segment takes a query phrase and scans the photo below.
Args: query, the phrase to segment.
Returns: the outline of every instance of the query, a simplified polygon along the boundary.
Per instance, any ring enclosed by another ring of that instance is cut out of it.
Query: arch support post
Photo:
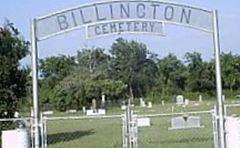
[[[217,136],[218,144],[218,148],[226,148],[226,144],[225,129],[224,109],[224,102],[222,96],[222,84],[221,73],[220,54],[220,47],[219,32],[218,19],[218,15],[217,10],[214,10],[213,13],[213,39],[215,55],[215,63],[216,79],[216,83],[217,101],[217,129],[218,133]]]
[[[31,22],[31,49],[32,67],[32,84],[33,106],[33,127],[34,143],[33,147],[36,148],[40,148],[40,115],[39,108],[38,83],[38,52],[37,39],[36,34],[37,36],[36,27],[36,19],[33,19]]]

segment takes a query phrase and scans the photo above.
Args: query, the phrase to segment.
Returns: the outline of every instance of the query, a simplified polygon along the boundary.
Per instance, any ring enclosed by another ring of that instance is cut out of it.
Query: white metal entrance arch
[[[219,34],[217,10],[209,10],[192,6],[170,2],[167,2],[155,0],[114,0],[110,1],[106,1],[91,3],[60,11],[41,17],[33,19],[31,27],[32,35],[32,57],[33,99],[35,136],[34,145],[35,148],[40,148],[39,133],[39,121],[40,115],[39,110],[38,87],[38,42],[55,36],[61,34],[81,28],[85,26],[86,32],[86,38],[98,37],[100,36],[121,33],[144,33],[160,35],[164,35],[164,25],[169,23],[193,28],[202,31],[204,31],[212,35],[214,44],[215,57],[216,77],[217,104],[218,126],[218,148],[225,148],[225,138],[224,115],[222,93],[221,71],[220,64],[220,49]]]

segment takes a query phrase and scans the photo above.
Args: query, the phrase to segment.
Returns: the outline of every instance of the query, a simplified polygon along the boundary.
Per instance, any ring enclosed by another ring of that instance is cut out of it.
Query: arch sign
[[[45,16],[36,19],[37,39],[42,40],[51,37],[58,34],[77,29],[84,27],[86,28],[86,37],[90,38],[104,35],[120,33],[147,33],[154,34],[163,35],[163,27],[165,23],[172,23],[185,26],[190,27],[209,32],[213,32],[213,11],[203,9],[190,6],[167,2],[154,1],[138,0],[118,0],[116,1],[112,1],[100,2],[88,4],[73,8],[61,11]]]
[[[39,122],[38,87],[38,74],[37,61],[38,57],[37,46],[37,42],[65,33],[82,28],[85,28],[86,36],[87,39],[92,38],[115,34],[126,33],[165,35],[164,28],[165,24],[173,24],[188,27],[206,32],[212,35],[214,44],[215,56],[216,78],[217,102],[217,114],[218,118],[217,123],[218,132],[216,140],[219,148],[225,148],[224,121],[224,115],[222,95],[220,60],[219,56],[220,50],[218,27],[217,12],[216,10],[209,10],[197,7],[181,4],[156,0],[110,0],[108,1],[98,2],[87,4],[53,13],[45,16],[36,18],[32,20],[32,60],[33,82],[33,95],[35,127],[35,147],[40,146],[39,135]]]

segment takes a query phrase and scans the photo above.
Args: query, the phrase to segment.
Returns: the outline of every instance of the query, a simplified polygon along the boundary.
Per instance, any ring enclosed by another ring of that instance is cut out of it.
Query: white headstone
[[[164,105],[165,107],[165,101],[163,100],[161,102],[163,107]]]
[[[106,114],[106,110],[104,109],[98,109],[98,110],[94,112],[94,110],[90,109],[92,110],[87,110],[86,113],[87,116],[92,116],[105,115]]]
[[[102,104],[105,104],[105,95],[102,95]]]
[[[98,115],[105,115],[106,114],[106,110],[104,109],[98,109]]]
[[[126,110],[127,106],[126,108],[126,105],[122,105],[121,108],[121,110]]]
[[[150,118],[138,118],[137,121],[137,126],[140,127],[147,127],[151,126],[150,122]]]
[[[86,113],[86,107],[84,105],[82,108],[82,112],[85,113]]]
[[[173,113],[175,108],[174,107],[173,105],[171,108],[172,113]]]
[[[148,102],[148,108],[152,108],[152,102]]]
[[[78,111],[74,109],[70,109],[70,110],[65,111],[68,113],[76,113]]]
[[[146,107],[145,100],[144,102],[143,98],[140,98],[140,106],[142,107]]]
[[[179,105],[183,105],[184,103],[184,97],[182,95],[178,95],[176,98],[176,104]]]
[[[189,99],[185,99],[184,103],[186,106],[189,105]]]
[[[92,109],[95,111],[97,108],[97,103],[96,99],[92,99]]]
[[[200,102],[204,101],[202,99],[202,95],[199,95],[199,102]]]
[[[94,115],[94,111],[91,109],[87,110],[86,111],[86,115],[89,116],[93,116]]]
[[[14,115],[15,118],[19,118],[19,112],[15,112]]]
[[[51,115],[55,112],[51,111],[45,111],[44,110],[43,115]]]
[[[202,127],[200,121],[200,117],[194,116],[183,116],[179,117],[175,117],[171,119],[171,128],[168,129],[181,129],[194,128],[198,128]]]
[[[140,104],[142,104],[143,100],[143,98],[140,98]]]

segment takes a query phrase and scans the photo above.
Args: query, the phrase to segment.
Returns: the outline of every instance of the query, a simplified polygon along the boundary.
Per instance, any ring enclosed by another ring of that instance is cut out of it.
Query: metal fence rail
[[[146,117],[151,119],[151,127],[138,128],[138,148],[155,148],[157,147],[170,148],[180,147],[185,148],[191,148],[203,146],[207,148],[212,148],[214,144],[213,139],[213,124],[212,115],[213,111],[203,111],[199,112],[193,112],[161,114],[132,115],[136,118],[146,118]],[[46,126],[45,130],[46,134],[47,148],[75,148],[81,146],[81,148],[119,148],[123,147],[123,136],[124,132],[123,123],[124,115],[113,115],[111,116],[88,116],[54,117],[44,117],[43,119]],[[194,116],[198,116],[201,118],[202,128],[187,129],[177,130],[169,130],[172,118],[185,115]]]
[[[44,118],[47,126],[46,130],[47,140],[47,148],[74,148],[78,147],[85,148],[118,148],[122,147],[122,121],[121,119],[122,115],[115,115],[111,116],[84,116],[62,117],[52,117]]]
[[[184,112],[157,114],[133,114],[132,116],[137,119],[142,118],[149,118],[151,121],[151,127],[137,127],[137,144],[139,148],[194,148],[203,147],[210,148],[214,147],[217,148],[216,133],[216,122],[217,118],[215,110],[205,110],[207,111]],[[124,128],[124,118],[126,120],[126,115],[110,115],[108,116],[76,116],[54,117],[43,117],[41,121],[41,132],[42,148],[74,148],[78,147],[85,148],[123,148]],[[15,129],[20,127],[28,130],[31,138],[30,142],[34,141],[33,137],[34,132],[32,118],[15,118],[11,119],[0,119],[0,127],[2,131],[10,129]],[[201,122],[201,127],[197,128],[175,129],[171,129],[171,122],[173,118],[178,117],[184,118],[185,116],[189,117],[192,116],[199,117]],[[225,116],[240,116],[240,104],[227,104],[225,107]],[[30,146],[34,146],[32,142]]]
[[[149,127],[143,127],[139,128],[139,139],[138,137],[139,143],[139,148],[177,148],[197,148],[201,147],[210,148],[214,147],[214,137],[213,132],[214,134],[212,115],[213,111],[204,111],[202,112],[198,112],[178,113],[166,114],[144,115],[139,115],[138,118],[145,117],[146,117],[150,118],[151,122],[151,126]],[[175,129],[171,129],[171,120],[176,117],[184,117],[184,115],[201,117],[200,118],[201,122],[201,127],[197,128]]]
[[[225,116],[239,116],[240,114],[240,104],[226,104],[225,107]]]

